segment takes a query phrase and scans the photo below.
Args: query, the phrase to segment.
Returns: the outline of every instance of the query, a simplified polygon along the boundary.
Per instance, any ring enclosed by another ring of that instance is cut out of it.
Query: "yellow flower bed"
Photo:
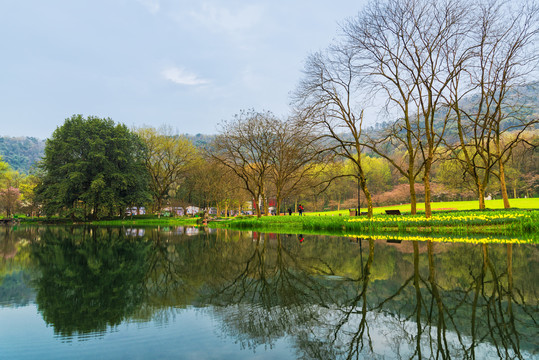
[[[481,221],[487,221],[503,219],[519,219],[532,217],[530,215],[521,213],[504,213],[500,214],[479,214],[455,216],[441,215],[434,215],[430,218],[426,218],[423,216],[379,216],[371,218],[365,217],[361,217],[345,220],[348,222],[358,222],[362,223],[367,222],[379,223],[390,222],[422,222],[426,221],[433,222],[449,222],[456,221],[460,222]]]
[[[363,239],[382,240],[391,240],[414,241],[423,241],[446,242],[450,242],[471,243],[475,244],[494,243],[509,244],[507,243],[518,244],[522,244],[531,243],[531,241],[524,240],[515,238],[511,239],[504,239],[489,237],[479,238],[457,237],[433,237],[410,235],[353,235],[349,234],[344,236],[355,238],[359,237]]]

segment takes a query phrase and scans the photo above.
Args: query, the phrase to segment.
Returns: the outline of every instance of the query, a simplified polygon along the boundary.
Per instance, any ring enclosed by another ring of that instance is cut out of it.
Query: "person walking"
[[[287,211],[288,211],[290,217],[292,215],[292,211],[290,207],[289,207]]]
[[[299,216],[303,216],[302,215],[304,209],[302,205],[300,203],[298,207]]]

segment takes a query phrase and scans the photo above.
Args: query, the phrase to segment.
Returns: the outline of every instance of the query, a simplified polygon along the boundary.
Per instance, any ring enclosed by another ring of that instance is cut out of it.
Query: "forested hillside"
[[[44,153],[45,140],[38,139],[33,137],[18,137],[0,136],[0,155],[3,161],[7,162],[10,165],[11,169],[24,173],[28,173],[33,165],[37,163],[42,157]],[[190,135],[186,134],[185,136],[197,146],[203,146],[210,142],[213,139],[214,135],[206,135],[202,134]]]
[[[12,169],[24,173],[28,173],[33,165],[37,163],[41,158],[43,156],[45,144],[45,140],[38,139],[33,137],[12,137],[2,136],[0,139],[0,155],[3,161],[7,162]]]

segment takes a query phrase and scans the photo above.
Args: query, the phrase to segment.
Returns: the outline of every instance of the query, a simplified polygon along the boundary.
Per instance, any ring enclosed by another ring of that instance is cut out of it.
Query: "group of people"
[[[299,216],[302,216],[304,209],[304,207],[300,204],[298,204],[298,210]],[[289,207],[287,210],[290,216],[292,215],[292,209]]]

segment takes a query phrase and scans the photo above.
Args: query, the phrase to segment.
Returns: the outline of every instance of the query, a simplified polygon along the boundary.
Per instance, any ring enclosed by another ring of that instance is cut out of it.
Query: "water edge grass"
[[[45,218],[21,219],[21,224],[31,225],[34,224],[42,224],[61,225],[73,224],[78,225],[83,224],[105,226],[127,226],[125,225],[134,226],[195,226],[201,219],[197,217],[163,217],[159,218],[155,216],[136,216],[132,218],[118,218],[89,221],[75,221],[67,219],[57,218]]]
[[[268,231],[281,233],[294,232],[310,232],[340,234],[350,234],[367,233],[374,234],[384,232],[432,234],[447,234],[460,235],[483,234],[525,237],[531,242],[539,242],[539,210],[516,210],[481,211],[463,211],[436,213],[429,220],[422,215],[393,216],[389,215],[376,215],[370,219],[364,216],[357,217],[343,216],[273,216],[257,218],[253,217],[243,217],[219,223],[211,223],[211,226],[242,230]]]

